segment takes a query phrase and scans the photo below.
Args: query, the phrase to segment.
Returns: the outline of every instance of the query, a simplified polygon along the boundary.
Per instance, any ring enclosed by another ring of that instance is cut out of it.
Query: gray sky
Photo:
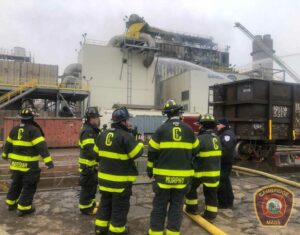
[[[21,46],[32,52],[37,63],[58,64],[62,73],[65,66],[77,61],[77,54],[74,50],[79,48],[79,43],[82,33],[88,33],[87,38],[104,41],[108,41],[113,36],[124,32],[125,28],[123,17],[135,13],[143,17],[152,26],[178,31],[212,36],[220,46],[230,45],[230,63],[240,66],[250,63],[251,42],[244,34],[233,26],[236,21],[240,22],[254,34],[271,34],[274,40],[274,45],[277,55],[285,55],[300,52],[300,29],[298,25],[300,21],[300,1],[294,0],[159,0],[75,0],[0,0],[0,48],[10,49],[15,46]],[[285,59],[291,66],[295,66],[300,56]]]

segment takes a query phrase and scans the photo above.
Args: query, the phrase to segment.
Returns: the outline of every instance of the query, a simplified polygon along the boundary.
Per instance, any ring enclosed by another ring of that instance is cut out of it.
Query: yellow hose
[[[212,235],[227,235],[227,234],[209,222],[200,216],[198,215],[194,215],[187,213],[184,205],[184,213],[199,225],[208,232]]]
[[[233,166],[233,169],[234,171],[243,172],[251,173],[267,177],[268,178],[273,179],[286,184],[296,187],[300,188],[300,183],[294,181],[288,180],[284,178],[277,176],[264,172],[256,170],[243,167],[237,166]]]

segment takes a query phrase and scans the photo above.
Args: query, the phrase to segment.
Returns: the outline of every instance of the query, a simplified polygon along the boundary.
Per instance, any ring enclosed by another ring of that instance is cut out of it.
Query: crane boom
[[[261,41],[256,41],[257,45],[271,58],[283,69],[288,73],[290,77],[292,77],[295,81],[300,83],[300,76],[288,65],[281,59],[276,55],[274,54],[272,50],[271,50]],[[246,34],[253,42],[255,38],[255,37],[249,30],[240,23],[236,21],[235,26],[235,27],[239,28],[242,32]]]

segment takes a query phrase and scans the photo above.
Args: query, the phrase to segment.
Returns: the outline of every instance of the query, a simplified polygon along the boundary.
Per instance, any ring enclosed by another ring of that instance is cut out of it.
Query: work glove
[[[149,167],[147,167],[147,176],[151,179],[153,176],[153,169]]]
[[[52,161],[46,164],[48,170],[54,168],[54,165]]]

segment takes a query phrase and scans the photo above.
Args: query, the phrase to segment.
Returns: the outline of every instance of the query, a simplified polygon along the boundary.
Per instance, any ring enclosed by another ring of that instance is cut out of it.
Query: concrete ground
[[[18,218],[15,212],[8,212],[4,203],[5,198],[5,194],[0,194],[0,235],[4,234],[17,235],[32,235],[36,234],[43,235],[66,235],[93,234],[94,230],[94,217],[86,216],[81,215],[78,210],[78,200],[79,188],[48,191],[40,191],[36,193],[34,203],[37,210],[35,215],[22,218]],[[214,223],[217,226],[229,235],[247,234],[264,235],[299,234],[300,228],[300,190],[290,186],[285,186],[294,191],[295,197],[295,204],[289,224],[284,228],[278,228],[262,227],[257,220],[254,209],[253,200],[253,193],[260,187],[276,183],[275,181],[264,178],[252,176],[238,176],[234,175],[232,179],[235,196],[236,197],[234,210],[220,210],[218,217]],[[142,184],[134,186],[130,212],[128,218],[128,223],[131,235],[145,235],[149,225],[149,216],[151,211],[153,195],[151,185],[149,184]],[[208,234],[195,223],[185,216],[184,217],[181,231],[183,235],[191,235]],[[138,182],[147,182],[146,178],[140,178]],[[203,202],[203,196],[200,191],[200,198]]]

